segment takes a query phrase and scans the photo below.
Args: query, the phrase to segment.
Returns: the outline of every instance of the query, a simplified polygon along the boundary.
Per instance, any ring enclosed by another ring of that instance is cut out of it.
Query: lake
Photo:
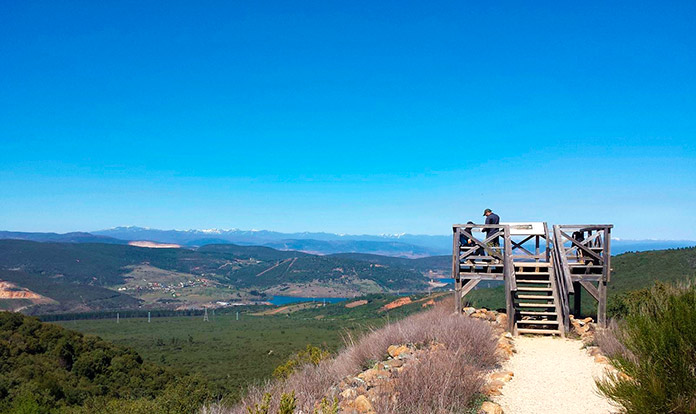
[[[321,302],[326,301],[326,303],[334,303],[347,300],[347,298],[337,298],[333,297],[329,298],[319,297],[315,298],[307,297],[278,296],[277,296],[274,296],[269,302],[276,306],[284,305],[292,303],[305,302]]]

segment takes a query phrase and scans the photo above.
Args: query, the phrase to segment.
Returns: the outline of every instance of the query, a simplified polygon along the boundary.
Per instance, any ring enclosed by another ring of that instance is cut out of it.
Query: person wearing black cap
[[[488,208],[484,210],[484,216],[486,216],[485,225],[493,224],[499,224],[500,220],[499,216],[497,214],[493,213],[491,209]],[[495,234],[499,233],[499,229],[493,228],[483,229],[486,234],[486,239]],[[499,247],[499,237],[495,237],[486,244],[490,247]]]

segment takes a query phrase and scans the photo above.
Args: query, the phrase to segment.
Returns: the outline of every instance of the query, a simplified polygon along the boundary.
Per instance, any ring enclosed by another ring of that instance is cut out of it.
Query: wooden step
[[[517,332],[520,334],[543,334],[560,335],[561,333],[558,329],[552,330],[543,329],[525,328],[517,328]]]
[[[557,316],[556,312],[536,311],[517,311],[518,314],[528,316]]]
[[[549,272],[526,272],[516,271],[515,274],[517,275],[521,275],[528,276],[526,275],[535,276],[548,276],[550,275]]]
[[[520,283],[539,284],[550,284],[551,282],[547,280],[540,280],[522,279],[516,279],[516,283]]]
[[[550,267],[552,263],[544,262],[513,262],[514,267]]]
[[[548,304],[534,303],[519,303],[518,305],[517,303],[517,307],[522,308],[526,307],[545,308],[555,308],[555,304],[553,303]]]
[[[549,287],[519,287],[518,286],[517,291],[529,291],[548,292],[552,292],[552,289]]]
[[[517,323],[520,324],[532,324],[547,325],[545,324],[552,325],[558,325],[560,321],[554,320],[518,320]]]
[[[517,297],[519,299],[540,300],[554,300],[553,296],[537,295],[518,294]]]

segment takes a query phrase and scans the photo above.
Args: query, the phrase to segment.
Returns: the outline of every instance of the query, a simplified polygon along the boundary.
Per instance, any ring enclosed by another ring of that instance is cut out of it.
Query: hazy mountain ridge
[[[87,232],[72,232],[60,234],[61,233],[39,232],[26,232],[4,231],[0,231],[0,239],[7,239],[24,240],[40,242],[82,243],[99,243],[122,244],[127,244],[126,240],[115,238],[108,236],[95,234]]]
[[[286,233],[264,230],[241,230],[237,229],[223,230],[218,229],[204,230],[162,230],[137,227],[117,227],[91,233],[126,240],[135,240],[139,237],[147,240],[195,246],[207,244],[206,239],[217,242],[228,242],[240,244],[263,245],[283,249],[283,244],[287,244],[290,250],[306,250],[321,254],[346,253],[367,253],[394,256],[421,257],[450,254],[452,239],[451,235],[421,235],[404,233],[391,235],[361,235],[339,234],[324,232],[308,232]],[[696,240],[652,240],[612,239],[612,254],[619,254],[630,251],[658,250],[696,246]],[[386,243],[384,244],[371,244],[363,242]]]
[[[342,253],[362,253],[386,256],[414,258],[451,254],[451,235],[425,235],[405,234],[383,235],[356,235],[315,232],[286,233],[264,230],[215,229],[197,230],[165,230],[128,226],[90,232],[76,232],[61,234],[0,231],[0,239],[16,239],[46,242],[62,242],[79,243],[92,242],[118,244],[125,244],[131,241],[149,241],[161,243],[172,243],[190,247],[196,247],[214,244],[229,244],[266,246],[281,250],[291,250],[323,255]],[[631,251],[658,250],[696,246],[696,241],[688,240],[644,240],[612,239],[612,254],[619,254]]]

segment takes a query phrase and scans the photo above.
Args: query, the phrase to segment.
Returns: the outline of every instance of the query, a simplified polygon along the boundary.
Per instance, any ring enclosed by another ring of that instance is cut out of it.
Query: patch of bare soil
[[[394,309],[408,304],[412,303],[411,299],[408,297],[403,297],[389,303],[383,306],[380,310],[383,311]]]
[[[357,300],[359,301],[354,301],[349,303],[344,306],[347,308],[353,308],[367,304],[369,302],[366,300]]]
[[[137,247],[154,248],[181,248],[181,245],[176,244],[160,243],[148,241],[131,241],[127,244],[129,245]]]

